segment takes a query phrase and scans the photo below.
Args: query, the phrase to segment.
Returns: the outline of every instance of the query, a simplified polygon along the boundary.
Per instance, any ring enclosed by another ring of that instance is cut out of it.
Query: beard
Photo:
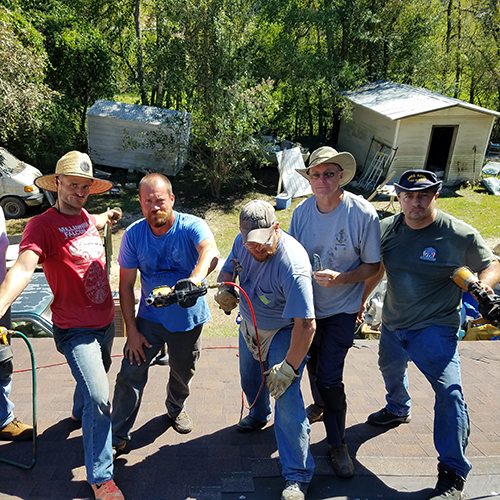
[[[151,212],[146,215],[146,219],[149,224],[154,227],[161,227],[166,224],[170,220],[171,210],[170,213],[163,211],[159,210],[155,212]]]
[[[277,241],[275,241],[272,247],[264,254],[255,255],[255,254],[247,249],[247,250],[257,262],[264,262],[275,255],[277,250]]]

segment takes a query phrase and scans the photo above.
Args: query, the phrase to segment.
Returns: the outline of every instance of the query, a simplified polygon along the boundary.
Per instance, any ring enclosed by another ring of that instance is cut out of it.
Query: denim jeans
[[[114,322],[101,329],[90,329],[78,328],[62,329],[54,325],[54,338],[58,351],[64,354],[76,382],[73,404],[73,414],[75,418],[81,419],[87,480],[91,484],[101,484],[113,478],[113,458],[111,438],[111,406],[109,400],[109,385],[106,373],[111,364],[111,349],[114,336]]]
[[[436,325],[419,330],[390,330],[383,324],[379,348],[379,366],[383,376],[387,393],[387,410],[399,416],[406,415],[410,412],[411,400],[408,389],[407,362],[412,360],[415,365],[425,376],[430,383],[435,393],[434,420],[434,442],[438,455],[438,460],[445,465],[456,469],[456,473],[465,479],[472,466],[465,456],[465,449],[468,443],[470,424],[462,389],[460,362],[457,345],[458,333],[456,328]]]
[[[315,466],[310,450],[309,440],[310,428],[304,407],[300,385],[301,377],[298,377],[275,403],[275,418],[274,425],[279,455],[282,466],[282,473],[285,479],[309,483],[312,478]],[[241,384],[249,405],[253,403],[258,393],[262,378],[260,364],[251,354],[240,331],[239,340],[239,359]],[[264,363],[264,371],[284,360],[290,346],[291,336],[291,327],[277,332],[271,342],[267,359]],[[270,420],[272,411],[270,394],[265,382],[254,406],[250,410],[250,416],[261,422],[266,422]],[[299,369],[302,375],[304,362]]]
[[[12,358],[13,354],[9,345],[0,347],[0,428],[4,427],[13,421],[14,417],[13,411],[15,406],[9,398],[12,387],[12,381],[13,365]],[[5,327],[10,330],[11,328],[11,310],[10,307],[0,320],[0,325]]]
[[[123,358],[121,368],[116,379],[113,401],[112,425],[113,429],[113,445],[118,446],[131,439],[131,430],[138,414],[144,388],[147,382],[149,366],[166,342],[169,356],[169,378],[167,389],[166,407],[169,416],[175,419],[184,408],[186,400],[190,393],[190,384],[195,372],[195,367],[201,353],[201,335],[203,325],[199,325],[190,331],[184,332],[170,332],[159,323],[152,322],[138,317],[136,321],[137,327],[152,346],[151,348],[143,347],[147,359],[138,366],[135,360],[132,366],[127,358]]]
[[[13,365],[12,360],[7,360],[0,363],[0,429],[11,423],[14,418],[14,412],[13,414],[14,405],[9,398],[12,386],[12,379]]]

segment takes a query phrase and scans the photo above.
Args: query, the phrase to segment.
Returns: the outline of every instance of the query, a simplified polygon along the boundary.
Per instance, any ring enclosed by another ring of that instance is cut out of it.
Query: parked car
[[[0,147],[0,205],[3,209],[6,218],[15,219],[23,217],[28,206],[37,206],[42,205],[46,196],[44,192],[34,185],[34,179],[42,175],[40,171],[34,167],[20,160],[3,148]]]

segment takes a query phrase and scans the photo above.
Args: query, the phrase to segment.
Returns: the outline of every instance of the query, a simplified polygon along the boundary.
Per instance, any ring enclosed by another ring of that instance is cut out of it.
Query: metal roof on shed
[[[163,124],[165,119],[182,112],[168,109],[149,106],[135,105],[126,103],[104,100],[99,100],[87,111],[87,115],[95,115],[104,117],[108,117],[157,125]]]
[[[381,80],[360,87],[354,90],[344,92],[343,95],[354,103],[372,110],[391,119],[395,120],[430,112],[458,106],[474,111],[491,115],[500,116],[500,113],[453,98],[445,96],[436,92],[426,89],[398,83]]]

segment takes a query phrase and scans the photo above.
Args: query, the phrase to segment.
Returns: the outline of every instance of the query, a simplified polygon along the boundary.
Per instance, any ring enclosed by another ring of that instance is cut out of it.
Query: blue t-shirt
[[[207,322],[211,316],[205,297],[200,297],[194,306],[189,308],[183,308],[176,304],[157,308],[147,305],[145,300],[154,288],[162,285],[173,287],[178,280],[188,278],[191,274],[197,263],[199,256],[197,247],[204,239],[214,239],[213,235],[205,221],[195,216],[174,211],[175,219],[173,226],[166,234],[158,237],[153,234],[146,220],[142,219],[134,223],[127,228],[122,239],[118,260],[120,266],[127,269],[138,268],[140,272],[141,286],[141,296],[138,313],[138,317],[162,324],[170,332],[188,331],[199,325]]]
[[[230,259],[235,259],[240,263],[242,270],[239,275],[239,284],[249,297],[253,307],[258,328],[265,330],[279,329],[293,325],[293,318],[315,318],[314,309],[311,274],[311,267],[305,249],[293,238],[280,229],[280,237],[275,255],[263,262],[257,262],[244,247],[242,243],[241,234],[237,235],[230,254],[222,268],[222,272],[233,274],[234,264]],[[240,313],[248,323],[253,324],[250,308],[242,293],[240,299]]]

